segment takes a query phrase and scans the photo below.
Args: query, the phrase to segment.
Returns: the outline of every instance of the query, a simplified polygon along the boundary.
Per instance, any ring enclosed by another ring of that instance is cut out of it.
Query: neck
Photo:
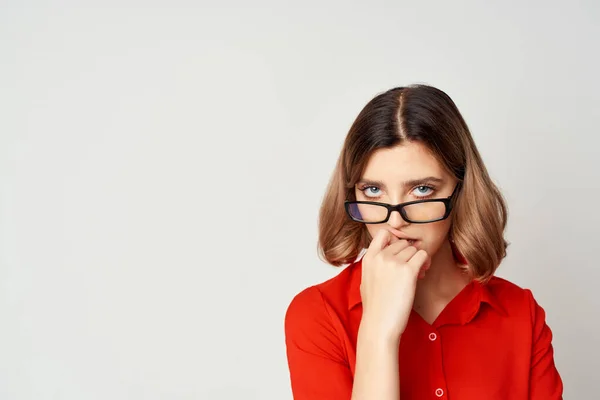
[[[432,301],[449,301],[465,287],[471,280],[470,276],[461,269],[454,257],[449,241],[445,241],[441,247],[432,258],[431,265],[424,278],[418,281],[415,301],[429,303]]]

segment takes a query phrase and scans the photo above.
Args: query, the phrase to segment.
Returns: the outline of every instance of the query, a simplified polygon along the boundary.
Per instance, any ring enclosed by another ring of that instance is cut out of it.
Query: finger
[[[420,278],[424,278],[426,274],[430,267],[431,263],[431,257],[428,257],[427,261],[422,265],[419,271],[419,276]]]
[[[378,253],[388,245],[390,241],[391,237],[391,233],[386,229],[379,229],[376,233],[368,247],[368,251],[374,253]]]
[[[410,245],[406,239],[399,239],[395,242],[390,244],[385,250],[390,252],[390,254],[394,254],[395,255],[399,253]]]
[[[396,257],[401,260],[405,262],[409,261],[417,252],[418,250],[413,246],[408,245],[408,242],[406,246],[400,251],[396,254]]]
[[[431,257],[428,257],[427,260],[422,267],[425,271],[429,270],[430,269],[432,260]]]
[[[399,240],[395,242],[388,245],[383,251],[387,252],[392,255],[396,255],[408,247],[409,247],[409,244],[407,240],[403,239],[397,239]]]
[[[426,251],[421,249],[422,250],[417,251],[408,261],[408,263],[415,271],[419,271],[424,264],[428,262],[429,256]]]

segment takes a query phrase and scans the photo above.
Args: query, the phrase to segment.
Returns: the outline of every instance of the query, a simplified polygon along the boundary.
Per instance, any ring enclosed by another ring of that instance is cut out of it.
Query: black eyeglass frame
[[[392,205],[386,203],[366,201],[349,201],[347,199],[344,203],[345,210],[348,216],[354,221],[366,224],[377,224],[384,223],[388,221],[393,211],[398,211],[402,218],[408,223],[421,224],[437,222],[448,218],[453,208],[455,197],[461,184],[460,181],[455,187],[451,195],[446,198],[442,198],[418,200]],[[445,212],[443,217],[437,219],[426,221],[412,221],[407,215],[404,207],[415,204],[426,203],[430,202],[442,202],[445,206]],[[357,219],[352,216],[349,207],[354,204],[364,204],[382,206],[387,209],[387,216],[383,221],[373,222],[367,222]]]

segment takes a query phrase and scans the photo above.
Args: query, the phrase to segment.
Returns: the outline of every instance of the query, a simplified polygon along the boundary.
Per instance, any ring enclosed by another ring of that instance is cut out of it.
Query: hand
[[[363,318],[361,322],[361,327],[366,329],[380,339],[394,341],[399,340],[400,336],[404,331],[413,305],[418,277],[423,275],[430,265],[431,259],[425,250],[418,250],[405,240],[398,240],[388,229],[380,229],[371,242],[362,260],[362,280],[360,288],[363,306]]]

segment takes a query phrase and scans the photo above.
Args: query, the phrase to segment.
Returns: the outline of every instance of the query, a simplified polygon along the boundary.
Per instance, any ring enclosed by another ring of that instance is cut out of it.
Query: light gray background
[[[319,262],[315,249],[318,206],[347,130],[360,109],[376,94],[394,86],[419,82],[435,85],[447,92],[463,112],[492,176],[507,196],[510,208],[509,253],[498,274],[534,291],[555,334],[556,362],[564,380],[568,400],[597,397],[600,352],[598,236],[600,188],[598,127],[600,123],[599,3],[595,1],[466,1],[322,2],[241,2],[219,7],[198,2],[120,1],[56,2],[2,1],[0,20],[0,399],[291,399],[283,338],[283,313],[295,293],[340,271]]]

